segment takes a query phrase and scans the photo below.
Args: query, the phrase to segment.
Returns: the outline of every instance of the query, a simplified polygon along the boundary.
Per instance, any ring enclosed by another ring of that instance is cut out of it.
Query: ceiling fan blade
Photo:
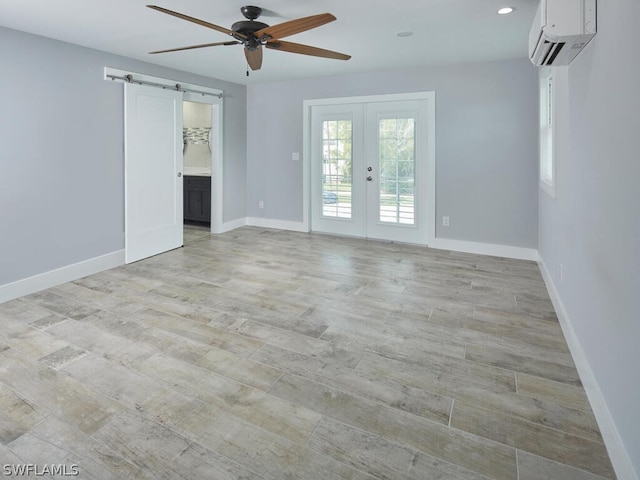
[[[254,34],[259,38],[266,36],[270,37],[273,39],[278,39],[315,28],[336,20],[336,17],[329,13],[324,13],[285,22],[259,30]]]
[[[337,52],[301,44],[276,40],[278,41],[268,41],[265,46],[268,48],[287,52],[313,56],[327,58],[343,60],[349,60],[351,56]]]
[[[260,69],[262,64],[263,54],[262,46],[258,45],[255,49],[251,50],[247,45],[244,49],[246,59],[248,64],[251,69],[255,71]]]
[[[241,43],[237,41],[229,41],[227,42],[221,42],[202,44],[194,45],[183,47],[176,48],[149,52],[149,54],[154,54],[171,52],[187,50],[194,49],[209,47],[225,45],[235,45]]]
[[[184,20],[189,21],[208,28],[230,35],[234,34],[234,32],[224,27],[219,26],[205,21],[200,19],[183,14],[161,7],[153,5],[147,5],[147,7],[166,14],[171,15]],[[236,35],[243,36],[243,35],[235,33]]]

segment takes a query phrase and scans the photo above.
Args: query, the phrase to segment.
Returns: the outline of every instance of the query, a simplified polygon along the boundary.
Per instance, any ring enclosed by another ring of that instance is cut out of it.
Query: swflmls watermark
[[[2,470],[3,476],[10,477],[39,476],[43,477],[58,476],[68,476],[72,477],[80,475],[78,465],[74,464],[69,465],[63,464],[46,464],[42,465],[34,464],[2,464]]]

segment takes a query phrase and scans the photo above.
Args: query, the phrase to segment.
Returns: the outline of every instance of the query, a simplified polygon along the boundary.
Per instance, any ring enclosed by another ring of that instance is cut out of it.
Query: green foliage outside
[[[402,204],[413,205],[415,165],[415,124],[413,118],[391,118],[379,120],[380,170],[379,174],[381,197],[381,204],[386,205],[395,205],[398,201]],[[348,120],[333,120],[323,122],[323,174],[323,190],[338,193],[338,202],[351,202],[352,166],[352,122]]]

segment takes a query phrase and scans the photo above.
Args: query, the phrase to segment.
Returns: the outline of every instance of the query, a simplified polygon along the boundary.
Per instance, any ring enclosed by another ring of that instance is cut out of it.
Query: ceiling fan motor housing
[[[232,24],[231,30],[234,32],[233,37],[242,42],[247,44],[247,46],[251,47],[255,40],[256,45],[260,44],[260,40],[253,33],[268,27],[269,25],[261,22],[253,21],[239,21]],[[235,35],[236,32],[240,35]]]
[[[239,33],[233,37],[245,44],[250,50],[257,48],[261,43],[261,39],[257,38],[254,33],[270,26],[262,22],[254,21],[262,14],[262,8],[255,6],[245,6],[240,9],[244,17],[249,20],[235,22],[230,29],[235,33]]]

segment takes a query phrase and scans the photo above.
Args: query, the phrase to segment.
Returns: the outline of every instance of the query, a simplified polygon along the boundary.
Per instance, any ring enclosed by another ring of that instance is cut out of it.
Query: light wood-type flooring
[[[126,266],[116,268],[0,305],[0,464],[76,465],[81,479],[445,479],[592,480],[615,477],[597,425],[565,341],[537,265],[530,262],[450,252],[399,244],[245,227],[216,237],[194,227],[185,229],[185,247]]]

